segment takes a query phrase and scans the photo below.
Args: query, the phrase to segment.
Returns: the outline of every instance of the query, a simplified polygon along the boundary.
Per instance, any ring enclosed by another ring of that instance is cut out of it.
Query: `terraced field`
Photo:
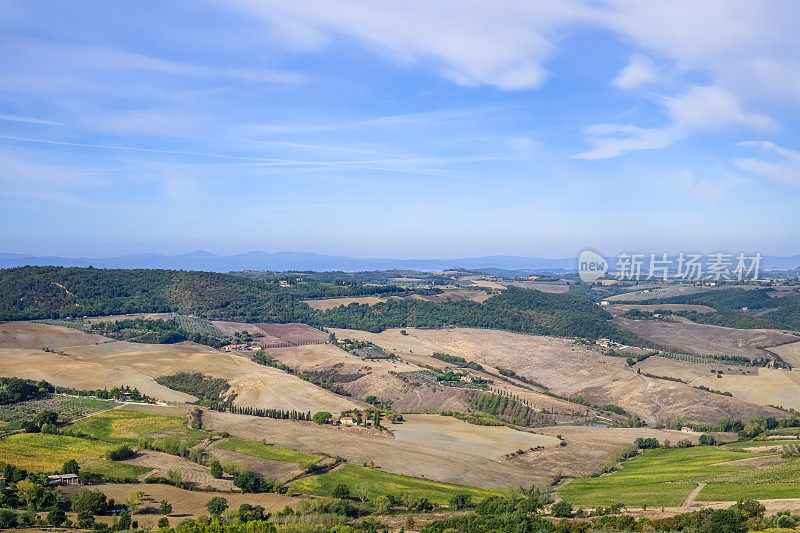
[[[152,470],[146,475],[166,477],[169,470],[180,473],[182,481],[193,488],[204,488],[209,487],[214,490],[230,491],[235,489],[231,479],[216,479],[211,476],[209,468],[180,457],[153,450],[140,450],[135,458],[126,461],[127,464],[147,467]]]

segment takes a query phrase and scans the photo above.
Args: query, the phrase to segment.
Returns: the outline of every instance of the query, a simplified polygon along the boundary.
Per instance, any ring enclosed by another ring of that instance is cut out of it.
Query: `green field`
[[[107,442],[135,444],[141,438],[157,438],[177,434],[185,437],[194,444],[200,442],[207,434],[201,430],[190,429],[186,427],[186,420],[182,417],[157,415],[119,409],[115,409],[82,419],[69,426],[70,429],[99,440]]]
[[[111,444],[65,436],[36,433],[22,433],[8,436],[0,440],[0,461],[12,464],[25,469],[35,471],[49,471],[60,470],[64,462],[70,459],[75,459],[81,465],[91,462],[101,460],[102,456],[115,446]]]
[[[743,450],[746,448],[780,445],[795,444],[800,444],[800,440],[796,439],[784,440],[773,439],[775,440],[761,440],[739,441],[725,445],[724,448],[732,450]]]
[[[130,482],[153,469],[149,467],[129,464],[125,463],[103,459],[102,460],[92,461],[85,463],[80,463],[82,470],[102,476],[106,482]]]
[[[409,494],[417,498],[426,498],[433,504],[447,504],[453,495],[459,493],[469,493],[475,502],[491,496],[500,495],[505,491],[497,489],[487,489],[449,484],[399,475],[353,465],[346,465],[328,473],[299,480],[290,486],[290,492],[306,493],[323,496],[330,496],[338,484],[342,483],[348,486],[353,495],[358,487],[364,486],[369,488],[369,498],[373,499],[379,496],[391,494],[399,496]]]
[[[309,467],[323,458],[323,456],[304,453],[289,449],[266,445],[234,437],[231,437],[218,444],[217,448],[269,460],[286,461],[298,463],[303,468]]]
[[[697,498],[697,501],[736,501],[740,499],[771,499],[800,498],[800,483],[741,484],[725,483],[710,483],[702,489]]]
[[[560,496],[573,505],[604,506],[621,503],[627,506],[680,506],[699,481],[709,481],[723,474],[730,475],[754,467],[715,465],[715,463],[759,456],[709,447],[692,447],[694,448],[645,450],[641,455],[625,463],[621,470],[600,477],[576,479],[562,487],[559,492]],[[731,487],[737,486],[730,482]]]

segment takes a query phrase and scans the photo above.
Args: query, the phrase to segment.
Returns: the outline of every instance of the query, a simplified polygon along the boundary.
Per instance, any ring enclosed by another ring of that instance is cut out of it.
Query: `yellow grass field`
[[[65,462],[71,459],[75,459],[82,465],[88,462],[99,461],[110,449],[115,448],[113,444],[59,435],[53,435],[37,433],[23,433],[11,435],[0,440],[0,461],[11,464],[32,471],[50,471],[59,470]]]
[[[196,400],[193,396],[159,385],[154,378],[179,372],[199,372],[226,379],[237,393],[236,405],[306,411],[326,411],[337,412],[355,407],[353,402],[277,369],[256,364],[250,358],[188,342],[166,345],[144,344],[113,340],[64,327],[21,322],[0,324],[0,376],[13,376],[31,379],[44,379],[56,385],[81,389],[93,389],[123,385],[137,387],[141,392],[161,400],[175,402],[192,402]],[[61,347],[65,355],[42,352],[41,346]]]

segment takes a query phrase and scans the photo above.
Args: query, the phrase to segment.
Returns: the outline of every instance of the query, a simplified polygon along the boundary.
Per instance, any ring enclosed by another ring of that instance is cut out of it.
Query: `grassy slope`
[[[88,472],[102,474],[107,477],[116,479],[125,478],[133,478],[151,469],[104,459],[105,454],[116,446],[109,443],[87,440],[73,437],[58,435],[24,433],[11,435],[0,441],[0,460],[31,471],[53,472],[60,469],[67,460],[74,459]]]
[[[303,468],[310,466],[321,460],[323,456],[304,453],[289,449],[268,445],[261,444],[254,442],[234,437],[231,437],[217,445],[218,448],[251,456],[270,460],[296,462]]]
[[[190,441],[199,442],[205,437],[206,433],[201,430],[194,430],[186,427],[186,420],[181,417],[157,415],[116,409],[98,414],[78,421],[68,427],[93,438],[106,442],[136,444],[139,438],[146,437],[154,438],[174,434],[180,434],[186,436]]]
[[[426,498],[433,503],[446,504],[454,494],[463,493],[469,493],[477,501],[487,497],[502,494],[503,491],[496,489],[486,489],[448,484],[389,473],[374,469],[366,468],[354,465],[346,465],[328,473],[302,479],[291,485],[290,492],[297,492],[325,496],[331,495],[338,484],[342,483],[346,484],[353,495],[359,486],[365,486],[369,488],[369,498],[373,499],[381,495],[394,494],[398,496],[405,494],[410,494],[418,498]]]
[[[751,457],[756,455],[723,450],[718,448],[694,447],[695,448],[645,450],[642,455],[625,463],[622,469],[611,474],[593,478],[577,479],[564,486],[559,492],[562,498],[575,505],[611,505],[615,503],[622,503],[629,506],[680,506],[699,481],[708,481],[721,474],[741,471],[753,467],[713,465],[717,463]]]

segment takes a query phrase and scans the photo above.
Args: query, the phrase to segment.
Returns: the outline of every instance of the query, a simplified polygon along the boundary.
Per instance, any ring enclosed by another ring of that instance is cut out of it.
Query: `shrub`
[[[65,512],[59,508],[56,507],[49,511],[46,518],[47,523],[52,526],[57,527],[64,523],[66,521],[67,517]]]
[[[159,519],[157,524],[158,528],[169,528],[170,524],[169,523],[169,519],[165,516]]]
[[[84,513],[88,513],[93,515],[97,515],[106,512],[108,506],[105,494],[99,491],[94,491],[84,488],[80,488],[72,498],[71,505],[71,510],[79,514]]]
[[[6,509],[0,509],[0,528],[5,529],[13,528],[17,526],[19,522],[19,517],[18,513],[12,510]]]
[[[460,493],[454,495],[449,502],[449,508],[456,510],[462,510],[471,507],[472,503],[470,494],[464,493]]]
[[[573,506],[564,500],[561,500],[551,506],[551,512],[554,517],[565,518],[571,517],[573,509]]]
[[[212,477],[218,479],[222,478],[223,474],[223,470],[221,464],[218,460],[214,459],[211,463],[210,468],[210,472]]]
[[[334,489],[332,496],[339,499],[350,499],[350,493],[349,489],[347,485],[343,483],[339,483]]]
[[[111,460],[116,461],[120,461],[129,459],[133,458],[135,454],[133,450],[130,446],[126,445],[122,445],[109,451],[107,457]]]

